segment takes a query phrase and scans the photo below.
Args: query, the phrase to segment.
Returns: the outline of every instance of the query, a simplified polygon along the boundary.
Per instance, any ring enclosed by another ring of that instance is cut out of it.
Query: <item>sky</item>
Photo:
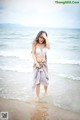
[[[64,4],[65,5],[61,4],[55,3],[56,0],[0,0],[0,23],[10,23],[19,24],[27,26],[44,27],[61,28],[80,28],[80,4]],[[78,1],[80,2],[80,1],[80,0],[76,0]],[[62,0],[57,0],[60,1]]]

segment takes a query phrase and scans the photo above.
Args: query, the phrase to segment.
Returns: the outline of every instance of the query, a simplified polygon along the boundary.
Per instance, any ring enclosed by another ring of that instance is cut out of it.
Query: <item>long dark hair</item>
[[[33,40],[33,45],[36,46],[36,45],[39,41],[39,38],[42,34],[43,33],[47,34],[46,35],[46,37],[48,37],[47,33],[44,31],[40,31],[37,35],[34,41]],[[46,63],[47,61],[47,55],[45,55]],[[46,40],[44,42],[46,47]],[[31,53],[32,53],[32,52],[31,51]]]
[[[40,31],[37,35],[34,41],[33,42],[34,46],[35,45],[39,42],[39,38],[43,32],[44,33],[45,33],[47,37],[48,37],[47,33],[44,31]],[[44,42],[46,45],[46,40]]]

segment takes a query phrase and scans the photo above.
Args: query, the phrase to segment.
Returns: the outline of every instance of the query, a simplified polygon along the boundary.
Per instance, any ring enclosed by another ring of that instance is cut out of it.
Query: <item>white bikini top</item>
[[[46,55],[47,51],[47,48],[43,48],[42,51],[38,46],[36,49],[36,55],[42,55],[40,56],[45,55]]]

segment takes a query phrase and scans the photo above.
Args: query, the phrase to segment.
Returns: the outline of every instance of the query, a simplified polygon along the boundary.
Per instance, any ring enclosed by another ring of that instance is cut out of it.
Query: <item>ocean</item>
[[[55,105],[64,109],[71,110],[71,111],[80,112],[80,103],[79,105],[80,97],[80,29],[70,29],[58,28],[60,29],[52,28],[47,28],[29,27],[21,26],[15,27],[17,26],[13,27],[6,26],[6,28],[4,24],[4,27],[0,27],[0,98],[12,99],[16,99],[20,100],[29,101],[34,98],[34,93],[32,90],[33,64],[34,62],[31,55],[32,43],[36,36],[39,31],[42,30],[46,31],[48,33],[48,37],[50,44],[51,49],[47,51],[47,57],[49,76],[49,87],[47,100],[48,104]],[[41,88],[41,89],[43,93],[43,88]]]

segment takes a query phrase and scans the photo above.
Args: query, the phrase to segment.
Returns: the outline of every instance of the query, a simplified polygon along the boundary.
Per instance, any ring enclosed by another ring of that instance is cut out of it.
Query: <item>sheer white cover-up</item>
[[[48,70],[46,62],[39,62],[40,66],[40,68],[36,67],[36,65],[34,65],[33,70],[33,75],[34,73],[33,80],[34,83],[33,84],[33,90],[37,84],[40,84],[38,83],[45,85],[43,86],[48,86],[48,81],[49,79],[48,74]]]

